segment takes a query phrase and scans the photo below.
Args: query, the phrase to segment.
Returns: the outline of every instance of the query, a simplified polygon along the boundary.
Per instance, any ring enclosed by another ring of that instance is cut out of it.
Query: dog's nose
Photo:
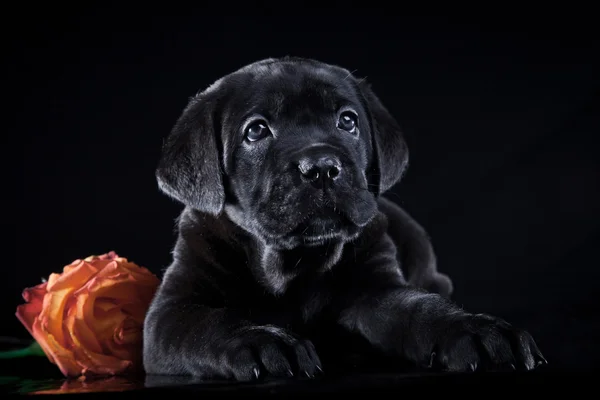
[[[329,156],[324,156],[317,158],[303,158],[299,161],[298,166],[303,178],[311,182],[317,181],[318,179],[335,181],[339,176],[342,170],[341,163],[337,157]]]

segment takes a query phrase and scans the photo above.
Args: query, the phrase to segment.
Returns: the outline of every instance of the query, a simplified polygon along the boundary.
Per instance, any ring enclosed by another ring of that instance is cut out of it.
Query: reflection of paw
[[[470,315],[457,321],[450,322],[443,339],[438,343],[431,355],[431,366],[436,367],[449,371],[474,371],[480,369],[521,369],[530,370],[547,362],[541,353],[532,337],[528,332],[516,329],[501,319],[481,314],[476,315]]]
[[[311,341],[296,339],[283,329],[271,326],[260,326],[245,329],[227,344],[227,348],[223,352],[221,360],[227,367],[230,377],[242,381],[247,381],[269,376],[276,377],[288,377],[297,376],[312,377],[322,371],[320,360]]]

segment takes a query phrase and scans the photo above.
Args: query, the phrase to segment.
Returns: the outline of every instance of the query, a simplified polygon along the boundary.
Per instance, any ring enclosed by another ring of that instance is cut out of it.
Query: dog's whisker
[[[310,225],[306,224],[306,226],[304,230],[302,231],[301,235],[303,235],[310,227]]]
[[[303,257],[300,257],[294,266],[294,269],[297,268],[301,261]]]
[[[348,73],[343,79],[343,80],[347,80],[350,77],[356,72],[357,72],[357,69],[355,69],[353,70],[348,72]]]

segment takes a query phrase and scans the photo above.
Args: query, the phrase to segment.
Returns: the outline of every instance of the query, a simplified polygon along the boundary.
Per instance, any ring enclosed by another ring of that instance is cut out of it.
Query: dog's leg
[[[442,296],[408,286],[401,273],[396,260],[393,241],[386,235],[368,252],[377,256],[356,267],[353,273],[352,284],[347,286],[344,292],[337,293],[334,298],[338,299],[339,322],[346,328],[363,336],[374,346],[389,354],[396,354],[423,367],[438,367],[444,370],[457,371],[470,371],[479,367],[532,369],[545,361],[529,333],[515,328],[501,319],[486,315],[469,313]]]
[[[453,291],[453,285],[451,279],[445,274],[438,271],[435,253],[430,239],[423,227],[419,224],[402,208],[388,199],[381,197],[378,201],[379,210],[385,214],[388,220],[388,234],[398,249],[397,258],[409,284],[422,288],[430,292],[437,293],[445,297],[450,297]]]
[[[245,319],[232,310],[208,305],[208,299],[219,297],[211,288],[194,278],[194,272],[198,268],[190,268],[176,262],[168,270],[147,314],[144,327],[144,367],[146,373],[166,375],[193,375],[208,379],[233,379],[242,381],[253,380],[265,375],[282,377],[296,375],[313,376],[321,370],[321,363],[311,342],[299,339],[284,329],[273,325],[260,325]]]

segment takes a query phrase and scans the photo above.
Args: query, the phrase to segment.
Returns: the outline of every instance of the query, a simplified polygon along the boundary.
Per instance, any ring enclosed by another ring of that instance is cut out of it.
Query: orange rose
[[[50,361],[58,366],[63,374],[68,377],[84,375],[116,375],[141,369],[142,335],[143,320],[153,296],[159,284],[159,279],[149,271],[112,252],[98,256],[91,256],[83,260],[77,260],[63,268],[63,272],[51,274],[47,282],[24,290],[23,297],[27,303],[17,307],[16,316],[39,344]]]

